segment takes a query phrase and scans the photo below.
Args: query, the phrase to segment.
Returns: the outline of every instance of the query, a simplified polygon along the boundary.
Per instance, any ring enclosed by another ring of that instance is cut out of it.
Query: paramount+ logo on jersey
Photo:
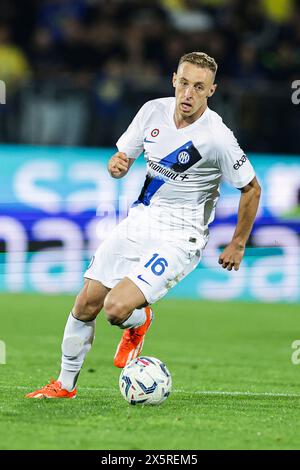
[[[237,170],[247,161],[247,159],[246,155],[243,155],[241,159],[240,160],[236,160],[236,162],[233,166],[234,169]]]

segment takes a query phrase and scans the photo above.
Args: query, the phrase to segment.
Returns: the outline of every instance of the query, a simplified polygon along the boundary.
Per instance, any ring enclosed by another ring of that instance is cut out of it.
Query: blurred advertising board
[[[0,150],[0,290],[13,292],[32,291],[49,293],[76,292],[82,287],[82,274],[99,243],[108,235],[113,226],[126,216],[129,207],[138,196],[144,180],[145,164],[142,156],[135,162],[126,178],[118,180],[110,178],[106,169],[108,159],[114,153],[114,149],[65,148],[1,145]],[[298,302],[300,298],[300,156],[266,155],[249,155],[262,188],[262,198],[258,215],[241,268],[238,272],[227,272],[218,266],[218,257],[222,247],[231,239],[235,225],[240,192],[223,182],[221,188],[221,196],[217,207],[216,218],[210,228],[210,239],[199,267],[170,292],[168,296],[211,299],[241,299],[245,300]]]

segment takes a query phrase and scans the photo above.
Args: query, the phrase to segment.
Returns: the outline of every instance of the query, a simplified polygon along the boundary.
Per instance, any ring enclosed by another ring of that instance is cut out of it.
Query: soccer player
[[[113,178],[124,178],[135,160],[143,151],[147,162],[147,174],[141,193],[129,212],[128,217],[121,222],[98,248],[85,275],[84,285],[68,318],[63,337],[61,371],[57,380],[26,396],[30,398],[74,398],[76,394],[76,382],[86,355],[92,345],[97,314],[103,309],[108,321],[124,330],[114,358],[114,364],[121,369],[130,360],[138,356],[142,349],[145,335],[153,319],[152,305],[198,265],[208,240],[208,225],[213,221],[221,177],[225,178],[241,192],[238,213],[238,222],[231,241],[219,257],[219,262],[225,270],[238,270],[244,254],[245,246],[251,231],[260,199],[260,189],[252,165],[219,115],[208,107],[207,101],[216,91],[215,77],[217,69],[216,61],[203,52],[192,52],[181,57],[177,71],[173,76],[174,97],[153,100],[144,104],[117,143],[118,152],[113,155],[108,164],[108,171]]]

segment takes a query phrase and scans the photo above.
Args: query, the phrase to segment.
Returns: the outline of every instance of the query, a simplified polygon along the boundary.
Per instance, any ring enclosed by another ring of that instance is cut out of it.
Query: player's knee
[[[128,308],[125,303],[118,299],[114,298],[114,296],[108,294],[104,302],[104,309],[107,320],[113,325],[119,325],[123,323],[123,321],[125,321],[128,316],[129,311]]]

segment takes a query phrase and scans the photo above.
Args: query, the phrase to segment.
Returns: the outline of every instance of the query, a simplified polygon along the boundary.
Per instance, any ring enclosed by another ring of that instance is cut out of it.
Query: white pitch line
[[[171,393],[199,395],[232,396],[257,396],[266,397],[264,396],[271,397],[283,397],[300,398],[300,394],[287,393],[259,392],[226,391],[210,390],[202,390],[192,391],[180,389],[174,389]],[[115,392],[119,390],[108,388],[82,388],[79,390],[92,391],[100,391]]]
[[[292,393],[280,393],[266,392],[234,391],[229,391],[207,390],[202,390],[192,391],[180,389],[173,389],[172,393],[197,395],[210,396],[208,395],[221,396],[234,396],[267,397],[273,397],[300,398],[300,394]],[[118,388],[94,387],[79,387],[79,391],[103,392],[114,393],[119,393]],[[28,390],[33,387],[19,386],[0,385],[0,389],[7,389]]]
[[[263,397],[285,397],[300,398],[300,394],[286,393],[261,392],[237,391],[215,391],[211,390],[205,391],[206,390],[192,391],[192,392],[185,390],[174,390],[175,392],[180,393],[195,394],[200,395],[233,396],[251,396],[256,397],[254,396]]]

